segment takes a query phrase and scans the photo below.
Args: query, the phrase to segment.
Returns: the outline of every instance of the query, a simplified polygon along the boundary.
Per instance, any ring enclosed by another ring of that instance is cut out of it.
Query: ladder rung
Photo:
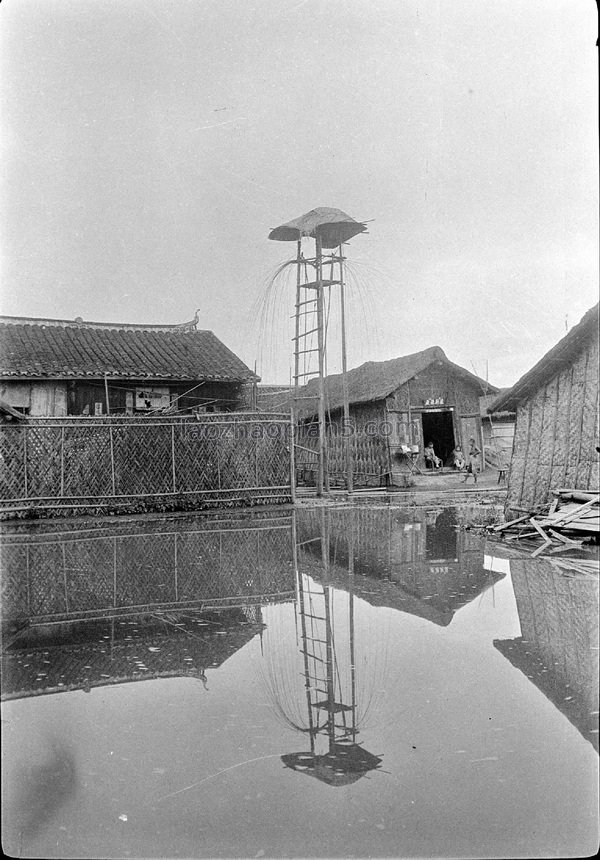
[[[309,353],[319,352],[319,348],[309,348],[311,349],[297,350],[295,354],[299,355]],[[317,372],[319,371],[315,371],[313,372]]]
[[[313,376],[318,374],[318,370],[314,370],[316,371],[307,372],[298,374],[293,376],[294,379],[297,379],[303,377]]]
[[[320,329],[317,327],[301,333],[299,333],[298,337],[294,336],[291,341],[295,341],[303,337],[307,337],[308,335],[318,331]]]
[[[298,308],[302,306],[304,306],[308,304],[315,304],[317,300],[316,299],[311,299],[299,302],[300,303],[295,303],[295,307]]]
[[[311,658],[316,660],[321,663],[326,664],[326,660],[324,660],[309,652],[303,649],[300,649],[301,653],[302,653]]]

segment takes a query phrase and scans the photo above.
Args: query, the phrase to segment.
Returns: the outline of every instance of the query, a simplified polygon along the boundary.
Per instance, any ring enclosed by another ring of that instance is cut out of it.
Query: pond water
[[[468,509],[364,507],[351,508],[307,507],[297,511],[113,522],[6,526],[2,537],[3,850],[26,857],[564,857],[594,854],[598,838],[598,580],[566,573],[547,560],[508,558],[498,543],[463,525],[475,513]]]

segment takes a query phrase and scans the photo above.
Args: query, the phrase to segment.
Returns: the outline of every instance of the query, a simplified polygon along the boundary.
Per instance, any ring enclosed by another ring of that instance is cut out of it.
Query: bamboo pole
[[[115,496],[116,494],[116,482],[115,467],[114,448],[113,431],[113,427],[109,426],[110,451],[111,459],[111,469],[112,491],[112,495]]]
[[[177,531],[174,535],[174,582],[175,596],[175,600],[177,603],[179,599],[178,592],[178,550],[177,545],[178,539],[178,535]]]
[[[357,724],[357,699],[356,676],[355,643],[354,618],[354,596],[355,582],[354,559],[354,521],[355,511],[351,509],[350,514],[348,549],[349,595],[349,626],[350,648],[351,690],[352,724],[352,741],[356,742]]]
[[[316,255],[315,260],[316,282],[318,342],[318,429],[319,433],[318,438],[319,452],[317,482],[317,496],[323,496],[325,487],[326,476],[325,459],[325,448],[326,444],[325,431],[324,386],[324,354],[325,350],[324,335],[324,303],[322,275],[322,242],[318,233],[315,239]]]
[[[175,427],[173,424],[171,427],[171,445],[172,467],[172,472],[173,492],[176,493],[177,491],[176,476],[175,453]]]
[[[349,396],[347,373],[347,355],[346,332],[345,303],[345,288],[343,262],[343,245],[339,244],[339,269],[340,291],[342,371],[344,428],[343,433],[344,455],[346,475],[346,485],[348,493],[353,493],[353,462],[350,429]]]
[[[28,459],[27,432],[27,428],[23,428],[23,446],[24,468],[24,487],[25,497],[28,498],[28,477],[27,473]]]
[[[109,392],[108,383],[108,376],[106,372],[104,375],[105,392],[106,404],[106,413],[109,417],[111,413],[110,410]]]
[[[293,411],[290,417],[290,443],[289,447],[290,457],[290,491],[292,504],[295,504],[296,500],[296,484],[295,461],[295,425]]]
[[[292,514],[292,546],[294,571],[296,582],[297,596],[300,614],[302,637],[302,649],[304,666],[305,684],[305,689],[309,727],[309,736],[311,749],[311,753],[314,754],[315,748],[315,735],[311,697],[310,670],[308,659],[308,641],[306,623],[306,610],[304,596],[304,586],[303,577],[298,564],[296,520],[295,510]]]
[[[68,586],[66,566],[66,547],[63,542],[62,549],[62,558],[63,580],[64,589],[65,597],[65,607],[67,614],[70,610],[69,609]]]
[[[64,452],[65,432],[65,428],[63,425],[61,428],[61,441],[60,464],[60,496],[63,497],[64,495]]]

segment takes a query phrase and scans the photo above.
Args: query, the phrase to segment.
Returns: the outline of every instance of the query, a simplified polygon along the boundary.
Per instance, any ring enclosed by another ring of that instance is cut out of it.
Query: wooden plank
[[[548,542],[544,543],[536,549],[531,553],[531,557],[533,558],[538,556],[550,546],[551,546],[551,542]]]
[[[546,542],[551,543],[552,541],[537,522],[536,522],[535,518],[531,517],[529,521],[531,524]]]
[[[577,505],[574,509],[569,506],[569,510],[563,514],[556,517],[549,518],[545,517],[544,519],[550,519],[552,526],[563,525],[576,519],[585,511],[598,504],[598,497],[596,497],[592,500],[590,500],[581,505]]]
[[[520,533],[515,535],[511,535],[506,538],[506,542],[507,541],[517,540],[523,538],[527,538],[538,535],[538,531],[531,531],[533,532]]]
[[[530,515],[528,513],[521,516],[506,523],[493,527],[493,532],[499,532],[509,528],[528,519]]]
[[[573,540],[557,532],[552,529],[548,529],[549,533],[556,539],[566,544],[570,545],[574,544],[579,546],[581,544],[581,540]]]

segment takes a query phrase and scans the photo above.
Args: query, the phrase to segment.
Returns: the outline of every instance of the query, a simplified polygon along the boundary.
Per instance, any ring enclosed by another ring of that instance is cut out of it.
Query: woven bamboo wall
[[[389,454],[386,440],[380,435],[355,428],[349,438],[352,455],[354,484],[358,486],[373,485],[378,486],[384,481],[389,468]],[[341,425],[335,423],[327,428],[327,452],[328,472],[333,485],[337,482],[342,483],[346,472],[345,457],[345,441],[341,431]],[[298,425],[296,437],[296,442],[301,447],[297,449],[296,462],[299,471],[310,472],[317,470],[317,461],[318,439],[315,435],[315,428],[304,425]]]
[[[289,419],[284,416],[251,416],[246,413],[228,413],[205,417],[200,420],[162,417],[154,420],[141,418],[97,419],[76,418],[31,420],[22,425],[3,425],[0,429],[0,501],[12,509],[32,505],[38,508],[67,510],[79,506],[90,508],[166,500],[175,503],[179,500],[236,503],[251,501],[290,501]]]
[[[599,456],[595,449],[598,444],[598,342],[593,342],[578,357],[576,361],[539,388],[532,397],[518,408],[517,419],[507,498],[507,513],[511,515],[523,509],[530,510],[549,501],[553,489],[564,487],[586,490],[599,488]]]

